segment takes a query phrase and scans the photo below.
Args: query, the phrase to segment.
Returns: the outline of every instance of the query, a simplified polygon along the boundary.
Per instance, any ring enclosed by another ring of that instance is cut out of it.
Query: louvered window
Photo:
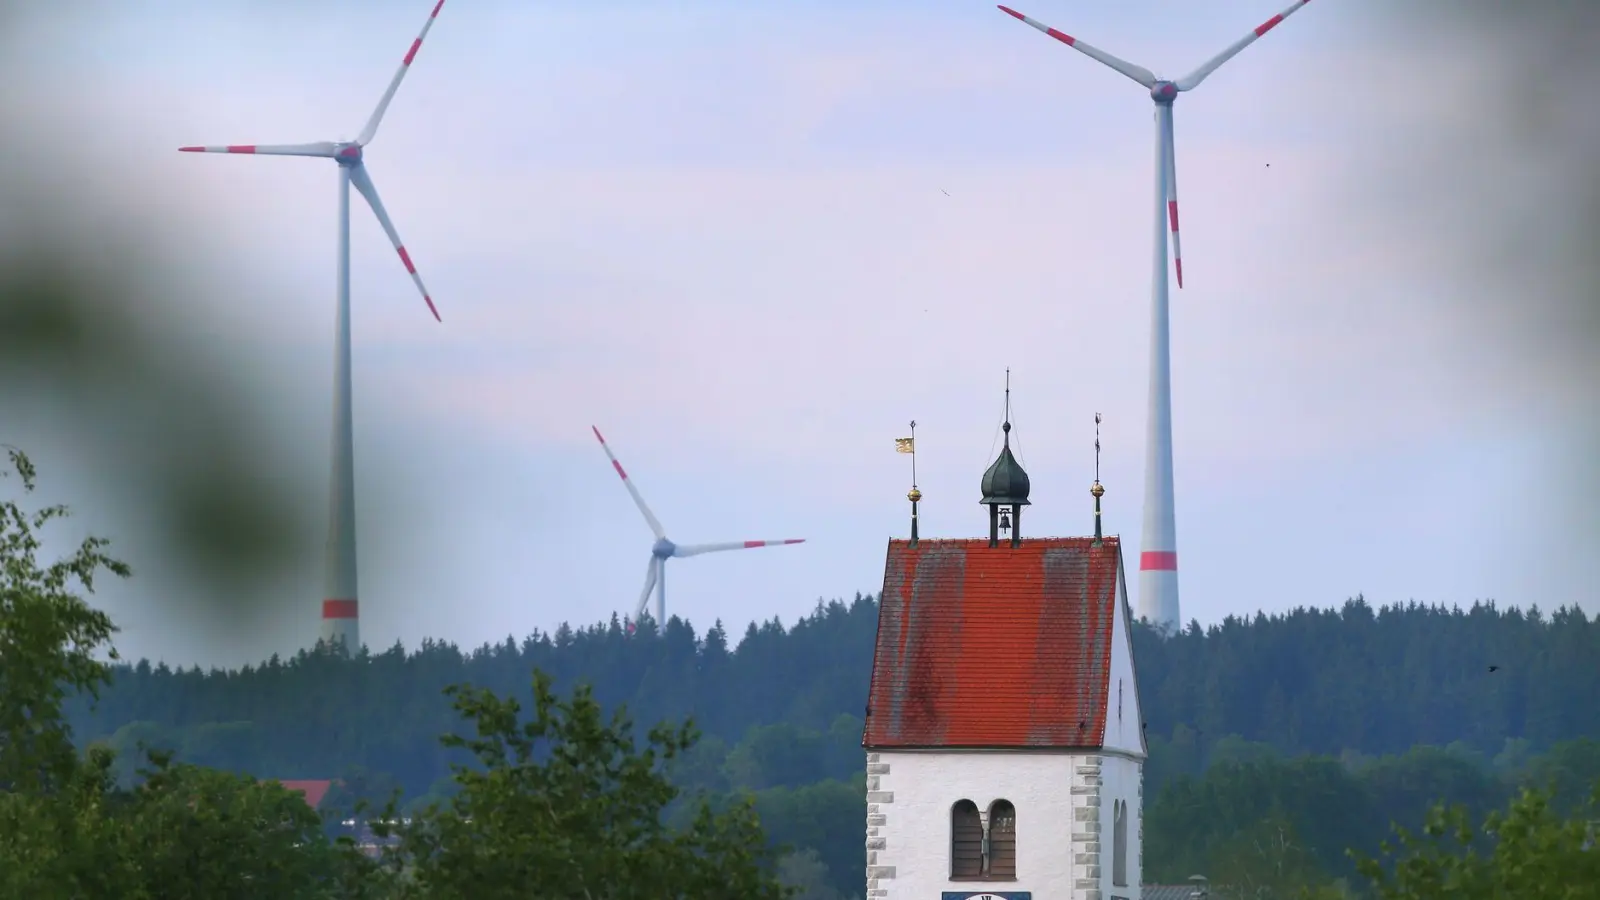
[[[961,800],[952,807],[951,818],[952,849],[951,854],[951,878],[973,880],[982,878],[983,846],[983,828],[978,807],[971,800]]]
[[[993,879],[1012,880],[1016,879],[1016,814],[1014,806],[1006,800],[997,800],[990,806],[989,825],[989,859],[988,876]]]

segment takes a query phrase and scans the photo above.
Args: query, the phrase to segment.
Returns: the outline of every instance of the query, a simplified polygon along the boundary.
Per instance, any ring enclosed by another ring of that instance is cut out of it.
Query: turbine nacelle
[[[663,528],[597,427],[591,426],[593,433],[656,539],[653,543],[645,580],[634,615],[629,621],[629,634],[634,632],[633,622],[644,615],[653,593],[656,599],[655,620],[658,628],[663,628],[667,619],[665,607],[665,563],[670,559],[682,559],[710,553],[803,543],[803,539],[755,540],[679,545],[667,538]]]
[[[1170,80],[1158,77],[1151,70],[1117,57],[1070,34],[1002,5],[999,10],[1146,88],[1156,106],[1154,118],[1156,128],[1153,279],[1148,435],[1146,444],[1145,505],[1140,557],[1140,612],[1163,627],[1182,627],[1179,619],[1173,460],[1168,249],[1179,289],[1184,283],[1180,238],[1173,106],[1178,94],[1197,88],[1211,74],[1311,1],[1295,0],[1185,76]]]
[[[191,145],[178,148],[182,152],[332,159],[336,162],[339,188],[337,310],[334,340],[334,392],[330,522],[321,639],[329,645],[342,645],[349,654],[360,650],[355,515],[353,429],[351,388],[350,285],[350,190],[356,190],[369,206],[435,319],[439,315],[363,164],[363,146],[369,143],[445,0],[436,0],[428,18],[412,43],[362,131],[356,138],[296,144]]]

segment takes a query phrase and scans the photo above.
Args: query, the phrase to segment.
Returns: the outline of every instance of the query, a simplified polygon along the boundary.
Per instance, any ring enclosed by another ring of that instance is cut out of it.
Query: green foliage
[[[37,562],[38,529],[66,512],[58,506],[31,515],[10,501],[1,509],[0,713],[0,897],[91,897],[112,900],[449,900],[471,898],[684,898],[778,900],[790,894],[775,874],[773,855],[749,798],[716,809],[702,799],[685,828],[669,828],[664,812],[680,793],[665,770],[696,742],[692,725],[654,727],[640,750],[630,722],[619,712],[606,719],[591,691],[579,687],[568,701],[557,696],[549,676],[535,672],[533,715],[524,723],[519,702],[481,687],[456,686],[446,692],[476,735],[444,737],[443,745],[470,753],[474,764],[455,766],[453,789],[398,826],[378,825],[379,838],[395,832],[400,840],[370,860],[349,837],[330,841],[331,823],[283,785],[219,768],[178,762],[147,739],[165,737],[160,726],[133,723],[118,730],[113,743],[97,743],[78,754],[61,710],[66,691],[92,692],[105,680],[111,623],[72,591],[91,589],[100,569],[126,575],[127,567],[103,554],[104,541],[90,537],[73,556],[46,567]],[[178,743],[184,755],[225,765],[263,736],[251,721],[218,721],[187,729]],[[389,777],[353,766],[329,804],[364,814],[373,793],[391,791],[380,823],[395,823],[399,792]],[[304,670],[371,661],[320,653],[300,658]],[[26,492],[33,489],[33,469],[15,450],[10,458]],[[136,757],[149,763],[131,776],[117,765]]]
[[[1231,891],[1258,898],[1294,895],[1299,885],[1337,891],[1338,885],[1362,880],[1355,859],[1380,851],[1382,837],[1393,828],[1414,829],[1426,827],[1434,805],[1444,800],[1472,820],[1502,806],[1525,789],[1551,785],[1546,794],[1556,811],[1579,809],[1595,779],[1580,784],[1577,774],[1600,760],[1597,741],[1582,739],[1557,745],[1544,754],[1525,757],[1520,768],[1495,770],[1483,756],[1448,748],[1418,747],[1402,755],[1370,758],[1351,763],[1324,757],[1264,758],[1249,762],[1218,762],[1200,776],[1182,776],[1153,798],[1147,795],[1144,824],[1145,878],[1151,882],[1175,883],[1198,871],[1210,876],[1219,898]],[[1480,834],[1477,846],[1489,846]]]
[[[103,571],[126,577],[129,567],[105,554],[106,540],[87,537],[72,555],[47,565],[39,563],[40,531],[51,522],[68,516],[67,508],[57,505],[29,512],[15,499],[0,500],[0,664],[0,791],[54,789],[70,778],[77,755],[62,714],[63,701],[69,692],[95,693],[108,679],[110,668],[94,654],[110,641],[114,628],[108,616],[90,607],[76,591],[92,592],[97,574]],[[23,451],[7,447],[9,463],[26,495],[35,489],[36,470]]]
[[[627,636],[617,622],[463,651],[445,642],[345,656],[312,651],[231,672],[174,671],[163,665],[118,666],[97,710],[87,704],[110,670],[98,660],[113,629],[77,596],[101,569],[126,574],[95,539],[50,568],[36,563],[36,530],[62,512],[28,513],[5,507],[5,643],[8,664],[0,675],[0,770],[16,790],[0,794],[0,896],[28,896],[61,883],[86,896],[171,896],[173,881],[235,896],[432,898],[522,896],[533,878],[544,892],[655,896],[779,896],[780,883],[817,900],[860,896],[865,804],[860,718],[877,609],[871,597],[822,605],[788,630],[774,621],[750,626],[735,651],[719,623],[701,638],[682,620]],[[1145,879],[1167,881],[1209,872],[1217,897],[1343,896],[1357,869],[1345,849],[1371,853],[1391,824],[1417,828],[1436,799],[1488,811],[1524,784],[1549,785],[1551,811],[1574,809],[1577,788],[1600,778],[1600,741],[1558,741],[1598,721],[1584,679],[1600,668],[1600,627],[1575,609],[1549,617],[1477,606],[1464,614],[1414,606],[1374,611],[1358,600],[1335,613],[1302,610],[1163,637],[1135,628],[1151,756],[1146,772]],[[324,805],[342,816],[389,797],[384,818],[410,813],[382,868],[324,836],[330,829],[294,795],[247,776],[341,778]],[[642,729],[612,711],[637,702],[653,721],[702,718],[714,731],[698,743],[688,726]],[[1469,645],[1509,664],[1491,673],[1453,656]],[[73,753],[63,712],[104,743]],[[1428,708],[1482,705],[1483,717],[1438,718]],[[1385,751],[1420,734],[1438,734],[1444,746]],[[530,719],[513,696],[526,690],[529,670],[537,673]],[[1544,682],[1544,654],[1561,661],[1570,678]],[[465,719],[471,736],[435,741]],[[33,472],[19,455],[13,464],[29,490]],[[149,747],[157,752],[143,775],[131,771]],[[1476,835],[1481,852],[1507,845]],[[1319,657],[1339,678],[1304,662]]]
[[[1478,828],[1465,806],[1435,806],[1418,835],[1397,828],[1397,843],[1381,847],[1387,863],[1357,855],[1359,870],[1373,882],[1378,900],[1590,900],[1600,896],[1600,847],[1595,846],[1600,826],[1600,784],[1597,780],[1589,803],[1576,814],[1564,818],[1553,805],[1550,792],[1525,788],[1502,810],[1491,811]]]
[[[566,700],[557,697],[548,674],[535,673],[533,714],[524,721],[520,702],[480,688],[454,687],[448,691],[461,715],[476,728],[477,737],[446,736],[445,744],[469,750],[478,765],[457,765],[458,792],[448,802],[431,806],[397,829],[400,840],[394,863],[407,869],[405,896],[443,900],[496,900],[537,896],[551,898],[691,898],[752,900],[785,896],[773,874],[762,830],[748,801],[717,812],[701,801],[686,829],[669,829],[663,812],[679,793],[662,770],[695,743],[693,726],[651,728],[644,749],[636,747],[630,723],[620,711],[607,720],[589,688],[580,687]]]

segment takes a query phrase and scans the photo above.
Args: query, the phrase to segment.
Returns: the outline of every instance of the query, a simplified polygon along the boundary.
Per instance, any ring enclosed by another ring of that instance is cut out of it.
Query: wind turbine
[[[196,146],[179,147],[181,152],[196,152],[329,158],[337,164],[339,209],[338,216],[337,284],[330,520],[326,560],[326,588],[322,605],[320,638],[331,646],[339,643],[352,655],[361,647],[359,638],[354,485],[350,316],[350,189],[353,185],[367,202],[436,320],[440,316],[377,192],[364,163],[364,147],[374,138],[382,119],[445,1],[438,1],[356,140],[299,144]]]
[[[1311,0],[1299,0],[1176,82],[1155,76],[1150,70],[1121,59],[1003,5],[997,8],[1131,79],[1148,90],[1155,105],[1156,146],[1152,317],[1143,528],[1141,537],[1139,614],[1155,623],[1175,629],[1182,626],[1179,614],[1171,413],[1170,334],[1167,241],[1170,230],[1173,263],[1179,288],[1183,287],[1175,165],[1173,105],[1179,93],[1196,89],[1210,74]]]
[[[686,558],[714,552],[803,543],[805,539],[757,540],[689,545],[678,545],[671,541],[597,428],[591,426],[596,437],[657,540],[652,546],[645,584],[629,628],[631,634],[637,620],[642,616],[654,591],[656,599],[655,621],[658,628],[665,628],[665,567],[668,560],[674,558]]]

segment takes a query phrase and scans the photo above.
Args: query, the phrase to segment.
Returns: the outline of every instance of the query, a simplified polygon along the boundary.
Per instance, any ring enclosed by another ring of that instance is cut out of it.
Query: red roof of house
[[[278,780],[284,788],[301,793],[308,804],[314,809],[318,808],[333,784],[332,780]]]
[[[900,539],[889,542],[863,742],[867,748],[1098,748],[1103,744],[1120,553],[1119,539],[1108,536],[1098,548],[1086,537],[1026,539],[1014,550],[1007,542],[990,549],[987,539],[921,540],[915,548]]]

